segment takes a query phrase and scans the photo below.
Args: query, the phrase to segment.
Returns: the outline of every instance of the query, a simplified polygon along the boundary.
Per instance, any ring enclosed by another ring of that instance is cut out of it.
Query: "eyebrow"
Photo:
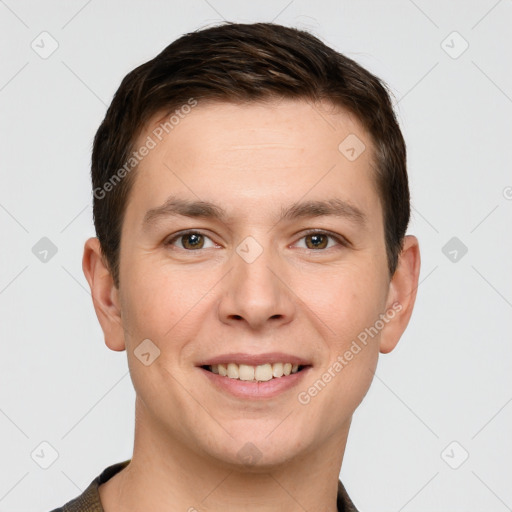
[[[323,201],[315,200],[294,203],[287,207],[282,207],[278,221],[289,221],[301,218],[311,218],[323,216],[331,216],[345,218],[359,225],[364,225],[368,219],[360,209],[346,201],[335,198]],[[194,201],[181,199],[171,196],[161,205],[147,211],[144,217],[143,226],[147,227],[155,223],[162,218],[177,216],[182,216],[194,218],[211,218],[226,223],[228,219],[227,212],[220,206],[207,201]]]

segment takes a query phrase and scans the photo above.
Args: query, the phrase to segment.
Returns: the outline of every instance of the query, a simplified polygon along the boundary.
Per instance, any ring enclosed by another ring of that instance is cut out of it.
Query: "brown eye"
[[[207,236],[199,232],[193,231],[187,232],[182,232],[174,236],[166,242],[166,246],[174,246],[180,249],[184,250],[191,251],[210,248],[215,247],[215,243]]]
[[[315,234],[305,235],[306,245],[308,249],[323,249],[327,247],[328,243],[328,236],[324,234],[315,233]]]
[[[312,230],[305,233],[300,239],[298,243],[300,248],[317,252],[326,252],[332,249],[339,249],[350,246],[350,243],[341,235],[321,230]]]
[[[181,236],[182,244],[185,249],[201,249],[204,244],[204,239],[203,235],[196,233],[189,233]]]

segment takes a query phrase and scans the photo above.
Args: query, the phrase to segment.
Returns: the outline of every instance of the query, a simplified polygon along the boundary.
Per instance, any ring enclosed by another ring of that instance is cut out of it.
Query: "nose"
[[[233,254],[233,267],[223,282],[223,291],[218,310],[221,322],[236,325],[244,324],[254,330],[263,330],[269,328],[274,328],[289,323],[294,317],[296,308],[294,300],[295,296],[287,283],[288,279],[283,271],[283,266],[279,260],[278,255],[265,248],[255,260],[245,259],[237,253]]]

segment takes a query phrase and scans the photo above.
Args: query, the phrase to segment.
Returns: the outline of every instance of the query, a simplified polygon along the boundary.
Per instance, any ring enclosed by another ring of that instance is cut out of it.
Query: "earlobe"
[[[103,331],[106,345],[112,350],[117,351],[121,351],[125,349],[124,333],[121,318],[121,312],[118,293],[118,289],[116,288],[111,274],[103,258],[100,244],[98,239],[94,237],[89,239],[85,242],[82,263],[83,272],[90,286],[93,303],[97,317]]]
[[[420,268],[420,255],[418,239],[415,236],[409,235],[404,237],[403,248],[399,257],[397,268],[391,280],[389,290],[386,310],[391,318],[382,332],[380,343],[380,352],[384,354],[392,351],[396,346],[407,326],[411,317],[416,297]]]

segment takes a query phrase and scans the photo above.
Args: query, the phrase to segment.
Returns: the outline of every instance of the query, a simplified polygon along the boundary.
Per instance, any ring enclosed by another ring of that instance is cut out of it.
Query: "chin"
[[[267,473],[289,464],[292,459],[300,456],[304,448],[303,440],[299,441],[287,431],[283,437],[277,435],[273,438],[266,433],[259,435],[246,435],[251,431],[246,429],[244,433],[235,440],[230,438],[225,445],[218,445],[214,449],[210,446],[208,450],[211,456],[227,466],[232,470],[239,472],[256,473]]]

